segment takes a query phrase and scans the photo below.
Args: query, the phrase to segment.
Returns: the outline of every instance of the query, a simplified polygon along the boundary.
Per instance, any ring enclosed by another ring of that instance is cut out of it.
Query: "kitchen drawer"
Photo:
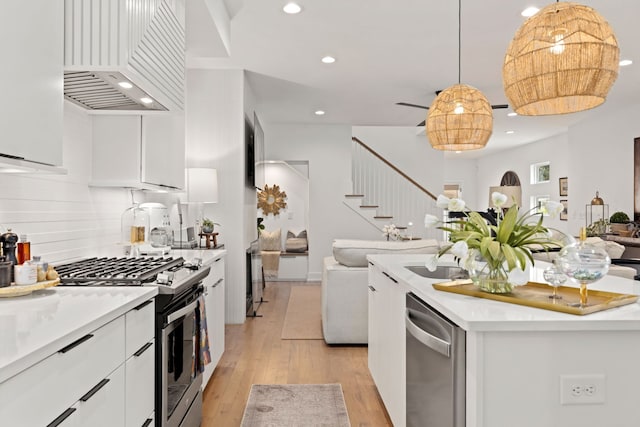
[[[130,357],[144,345],[154,338],[155,299],[150,299],[126,313],[125,318],[126,330],[125,334],[126,340],[125,351],[125,359]]]
[[[124,339],[125,323],[122,316],[66,346],[50,356],[6,381],[0,385],[0,419],[3,425],[28,426],[46,426],[77,401],[83,395],[123,363],[125,347]],[[34,402],[37,402],[37,410],[34,410]]]
[[[155,349],[154,340],[152,340],[143,346],[132,356],[126,361],[125,370],[126,375],[125,379],[126,385],[125,394],[126,404],[125,415],[125,427],[141,427],[154,409],[155,371]]]
[[[61,413],[60,418],[52,423],[52,427],[114,427],[124,425],[125,397],[122,393],[124,386],[125,369],[123,364],[120,367],[85,393],[72,407]]]
[[[217,282],[220,278],[225,278],[225,262],[223,256],[214,261],[211,265],[211,270],[209,274],[209,277],[212,282],[213,283]]]

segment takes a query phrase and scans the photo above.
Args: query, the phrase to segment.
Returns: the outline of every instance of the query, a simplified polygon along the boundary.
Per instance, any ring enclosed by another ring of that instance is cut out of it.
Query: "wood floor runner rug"
[[[349,427],[350,423],[341,386],[340,384],[269,384],[265,385],[253,384],[251,390],[240,427],[269,427],[273,426],[310,427]]]
[[[299,286],[292,286],[283,325],[281,339],[323,339],[321,313],[321,285],[301,285]]]

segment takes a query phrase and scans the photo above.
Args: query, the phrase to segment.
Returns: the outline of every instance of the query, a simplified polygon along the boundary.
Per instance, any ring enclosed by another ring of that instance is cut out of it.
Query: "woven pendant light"
[[[570,2],[550,4],[528,19],[517,31],[507,50],[503,67],[503,82],[505,93],[515,112],[521,115],[546,115],[571,113],[593,108],[603,103],[618,74],[619,62],[619,50],[616,38],[609,24],[593,8]]]
[[[485,96],[476,88],[463,84],[457,84],[442,91],[431,104],[427,117],[426,124],[427,135],[433,148],[441,150],[455,151],[470,150],[483,148],[487,143],[492,133],[493,118],[491,106]]]
[[[487,143],[492,133],[493,119],[492,109],[486,97],[476,88],[460,83],[461,71],[461,0],[459,0],[458,57],[458,83],[440,92],[429,108],[426,121],[426,132],[430,143],[434,149],[452,151],[473,150],[483,148]]]

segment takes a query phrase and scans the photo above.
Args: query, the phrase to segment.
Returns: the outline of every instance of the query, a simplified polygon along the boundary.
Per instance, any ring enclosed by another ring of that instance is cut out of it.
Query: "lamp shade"
[[[491,186],[489,189],[489,207],[496,207],[493,203],[492,199],[492,195],[495,191],[503,194],[507,196],[507,201],[500,207],[504,208],[508,208],[515,204],[519,207],[522,206],[522,191],[520,186]]]
[[[210,168],[187,168],[186,172],[187,184],[187,203],[218,203],[218,185],[217,170]]]
[[[515,112],[521,115],[546,115],[571,113],[593,108],[603,103],[618,74],[619,64],[619,49],[616,38],[609,24],[593,8],[570,2],[552,3],[528,19],[517,31],[506,52],[503,67],[503,82],[505,93]]]
[[[426,132],[430,143],[434,149],[453,151],[471,150],[483,148],[488,141],[492,133],[493,117],[491,106],[485,96],[477,89],[464,84],[456,84],[442,91],[434,100],[429,109],[426,122]]]

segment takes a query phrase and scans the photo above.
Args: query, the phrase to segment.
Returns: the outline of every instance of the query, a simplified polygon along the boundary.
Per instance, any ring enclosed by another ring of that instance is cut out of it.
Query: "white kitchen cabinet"
[[[408,287],[390,276],[376,266],[369,263],[369,319],[368,366],[377,388],[392,421],[395,427],[404,427],[406,423],[406,397],[405,322],[405,300]]]
[[[4,2],[0,22],[0,44],[6,63],[0,70],[0,130],[2,134],[0,141],[0,153],[57,166],[62,165],[63,129],[63,63],[63,1],[32,0],[30,1]]]
[[[206,313],[209,341],[209,345],[211,354],[211,363],[205,366],[203,377],[202,389],[204,390],[208,382],[224,351],[225,341],[225,265],[224,254],[211,261],[211,272],[203,282]]]
[[[135,426],[141,426],[154,410],[155,355],[154,350],[154,308],[153,299],[148,301],[68,344],[0,384],[0,417],[2,425],[23,426],[45,426],[50,424],[62,426],[125,426],[125,419],[136,418]],[[138,342],[145,340],[151,345],[139,347],[127,360],[127,344],[136,342],[126,336],[137,337]],[[136,394],[138,398],[129,401]],[[37,402],[37,410],[33,409]]]
[[[124,386],[125,368],[121,365],[106,378],[101,381],[74,404],[66,414],[60,416],[64,418],[57,427],[83,427],[87,426],[96,427],[111,427],[123,425],[125,408],[125,398],[121,391]]]
[[[92,115],[93,125],[92,137],[93,141],[92,180],[91,184],[95,186],[126,187],[145,189],[184,189],[185,147],[184,116],[180,113],[153,115]]]
[[[155,306],[151,299],[125,314],[125,328],[126,332],[125,347],[126,360],[124,365],[126,374],[124,390],[125,402],[125,427],[141,427],[154,409],[155,401],[154,397],[155,371],[155,341],[154,337],[155,329],[154,323],[155,319]]]

